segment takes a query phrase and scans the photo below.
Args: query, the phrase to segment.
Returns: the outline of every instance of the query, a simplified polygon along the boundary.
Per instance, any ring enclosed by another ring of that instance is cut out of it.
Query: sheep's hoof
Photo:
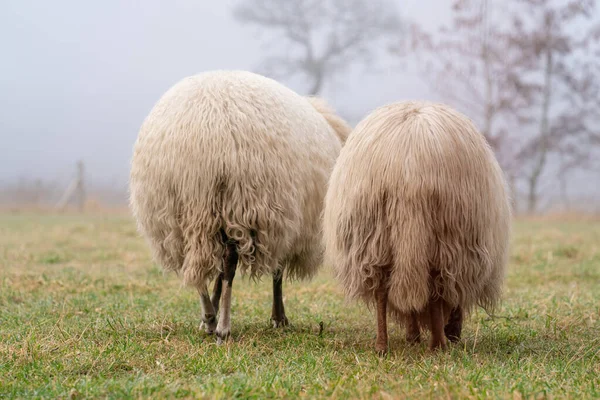
[[[445,334],[449,341],[453,343],[456,343],[460,341],[461,333],[461,328],[455,325],[447,325],[445,328]]]
[[[387,354],[388,350],[388,346],[386,345],[376,344],[375,349],[377,354],[381,357],[385,356]]]
[[[207,334],[211,335],[215,332],[217,323],[216,318],[216,316],[212,315],[207,317],[205,314],[205,318],[203,318],[200,324],[200,329],[204,329]]]
[[[443,351],[447,349],[447,343],[444,337],[442,340],[432,340],[431,344],[430,345],[430,350],[433,351],[441,350]]]
[[[289,321],[288,321],[287,317],[283,316],[283,319],[278,320],[276,319],[272,319],[272,324],[274,329],[275,328],[284,327],[289,325]]]
[[[460,340],[460,334],[456,335],[457,334],[448,334],[446,335],[448,339],[451,343],[458,343]]]
[[[411,332],[406,334],[406,341],[410,344],[416,344],[420,343],[421,339],[420,337],[420,333],[417,333]]]
[[[224,331],[220,331],[217,329],[216,333],[217,341],[217,345],[221,345],[225,343],[230,336],[230,331],[228,330]]]

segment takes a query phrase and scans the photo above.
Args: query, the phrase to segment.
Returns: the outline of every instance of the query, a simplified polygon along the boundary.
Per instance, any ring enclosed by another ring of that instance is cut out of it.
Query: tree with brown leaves
[[[474,120],[493,148],[515,191],[521,180],[526,192],[527,211],[533,212],[538,208],[541,179],[552,158],[559,162],[558,177],[564,180],[571,169],[585,166],[590,154],[589,145],[595,136],[591,120],[594,115],[598,118],[598,97],[600,93],[600,65],[592,50],[600,37],[598,23],[593,22],[594,0],[576,0],[559,3],[551,0],[455,0],[453,4],[451,25],[435,33],[419,32],[414,43],[424,76],[444,101],[458,108]],[[581,34],[575,27],[581,27],[585,33]]]
[[[591,127],[587,125],[600,95],[598,77],[591,72],[588,63],[596,61],[586,50],[598,40],[593,34],[596,28],[593,20],[595,5],[595,0],[576,0],[560,3],[550,0],[516,0],[522,12],[515,12],[512,17],[512,40],[515,47],[520,49],[525,63],[529,68],[524,75],[530,86],[535,88],[535,97],[529,108],[536,117],[530,127],[534,130],[523,142],[517,157],[524,173],[527,193],[527,211],[532,214],[538,210],[541,178],[548,166],[550,157],[555,156],[559,160],[558,178],[565,177],[569,169],[585,167],[591,153],[590,149]]]

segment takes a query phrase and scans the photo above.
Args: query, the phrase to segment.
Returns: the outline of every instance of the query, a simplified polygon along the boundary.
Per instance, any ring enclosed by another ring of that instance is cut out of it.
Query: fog
[[[143,119],[160,96],[172,85],[186,76],[212,69],[256,69],[265,50],[255,29],[241,26],[232,18],[233,1],[211,1],[189,0],[164,1],[152,0],[139,1],[107,0],[103,2],[3,0],[0,5],[0,42],[3,56],[0,65],[0,130],[2,149],[0,160],[0,181],[9,182],[24,177],[65,182],[72,176],[77,159],[84,160],[89,185],[100,184],[126,188],[132,146]],[[387,102],[404,99],[437,99],[435,95],[418,76],[399,70],[396,60],[384,59],[379,62],[377,74],[367,74],[357,70],[325,87],[323,94],[345,116],[355,123],[372,109]],[[438,0],[398,0],[398,9],[403,16],[409,16],[424,27],[433,27],[447,21],[449,2]],[[590,175],[578,174],[570,183],[572,192],[598,190],[589,184]],[[300,93],[307,89],[305,82],[285,82]]]

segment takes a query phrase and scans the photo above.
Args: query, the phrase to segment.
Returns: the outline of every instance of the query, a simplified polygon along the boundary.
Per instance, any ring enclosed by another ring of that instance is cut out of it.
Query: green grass
[[[326,268],[310,283],[284,284],[284,302],[292,325],[284,330],[270,328],[271,290],[268,279],[258,284],[235,278],[231,340],[222,346],[198,329],[201,308],[195,290],[182,288],[176,276],[166,275],[151,260],[149,251],[129,218],[120,216],[77,215],[0,215],[0,398],[97,398],[199,397],[206,398],[324,397],[343,398],[448,398],[600,398],[600,222],[520,221],[516,222],[504,304],[494,319],[479,310],[466,321],[463,340],[446,352],[430,353],[426,344],[407,346],[402,329],[392,324],[390,330],[391,353],[382,359],[374,353],[375,316],[361,304],[345,302],[338,286]],[[319,334],[319,322],[325,327]]]

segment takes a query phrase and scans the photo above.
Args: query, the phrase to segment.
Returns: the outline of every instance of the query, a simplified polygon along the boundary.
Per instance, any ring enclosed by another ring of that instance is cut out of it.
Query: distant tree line
[[[400,18],[397,4],[384,0],[297,0],[292,2],[277,0],[239,0],[233,15],[241,22],[259,27],[271,49],[258,69],[263,73],[282,80],[301,75],[308,83],[306,94],[320,94],[327,82],[345,72],[352,65],[372,66],[383,54],[416,63],[424,79],[445,102],[459,109],[474,120],[495,151],[517,197],[523,198],[525,211],[532,214],[539,209],[543,178],[552,176],[551,181],[567,199],[565,187],[570,172],[577,169],[600,170],[595,157],[600,144],[600,26],[595,0],[453,0],[451,10],[451,24],[434,31],[426,31],[410,20],[410,16]]]

